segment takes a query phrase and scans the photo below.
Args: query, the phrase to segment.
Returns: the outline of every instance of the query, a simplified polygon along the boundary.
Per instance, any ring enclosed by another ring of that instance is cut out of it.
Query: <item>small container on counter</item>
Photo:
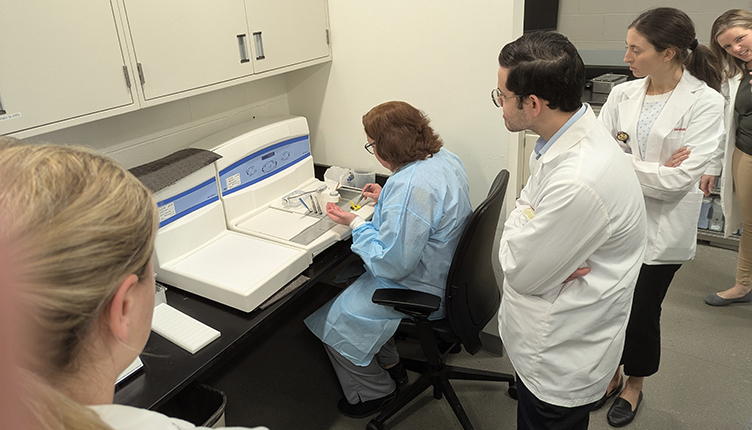
[[[319,194],[319,198],[322,203],[325,208],[326,204],[327,203],[331,202],[333,203],[337,203],[341,200],[340,195],[338,191],[325,191]]]

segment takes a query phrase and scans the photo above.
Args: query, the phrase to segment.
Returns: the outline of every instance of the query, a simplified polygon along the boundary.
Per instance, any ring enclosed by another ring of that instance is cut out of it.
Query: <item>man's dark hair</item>
[[[522,108],[524,98],[532,94],[548,102],[549,109],[557,109],[567,112],[574,112],[582,106],[581,97],[585,82],[585,66],[574,45],[564,36],[557,32],[531,32],[504,46],[499,55],[499,66],[509,70],[506,85],[508,90],[514,92],[518,99],[518,108]]]

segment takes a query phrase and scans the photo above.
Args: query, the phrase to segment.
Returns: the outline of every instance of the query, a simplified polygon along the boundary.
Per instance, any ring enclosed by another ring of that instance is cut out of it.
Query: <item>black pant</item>
[[[589,415],[595,402],[582,406],[570,408],[553,405],[540,400],[528,390],[519,378],[516,378],[517,392],[518,396],[517,413],[517,430],[587,430],[589,422]]]
[[[645,377],[656,373],[659,367],[660,359],[660,319],[662,308],[662,302],[676,271],[680,268],[682,264],[658,265],[647,265],[643,264],[635,288],[632,309],[626,332],[625,344],[621,362],[624,366],[624,371],[627,376]]]

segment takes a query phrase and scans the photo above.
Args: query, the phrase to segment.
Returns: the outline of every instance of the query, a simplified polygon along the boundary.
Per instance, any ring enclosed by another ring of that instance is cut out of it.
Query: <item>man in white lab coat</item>
[[[646,238],[645,202],[636,175],[614,139],[596,118],[590,106],[580,101],[585,79],[584,65],[575,48],[565,36],[552,32],[528,33],[505,46],[499,56],[498,87],[493,93],[494,104],[503,108],[505,124],[510,131],[530,130],[540,135],[530,159],[531,175],[504,227],[499,256],[505,276],[499,318],[501,336],[518,376],[518,429],[587,429],[589,413],[593,405],[603,394],[619,363],[635,284],[642,262]]]

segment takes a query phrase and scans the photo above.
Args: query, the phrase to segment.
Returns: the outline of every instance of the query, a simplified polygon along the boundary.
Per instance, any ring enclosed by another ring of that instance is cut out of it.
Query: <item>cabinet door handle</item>
[[[256,60],[260,60],[265,58],[263,46],[262,36],[262,32],[256,32],[254,33],[253,33],[256,50]]]
[[[248,56],[246,44],[246,34],[239,34],[241,35],[237,35],[238,46],[240,55],[240,62],[242,63],[246,63],[250,61]]]
[[[137,69],[141,85],[144,85],[145,83],[144,73],[143,72],[142,65],[141,63],[137,63]]]
[[[131,81],[128,73],[128,69],[127,66],[123,66],[123,70],[125,78],[127,88],[131,88]]]

